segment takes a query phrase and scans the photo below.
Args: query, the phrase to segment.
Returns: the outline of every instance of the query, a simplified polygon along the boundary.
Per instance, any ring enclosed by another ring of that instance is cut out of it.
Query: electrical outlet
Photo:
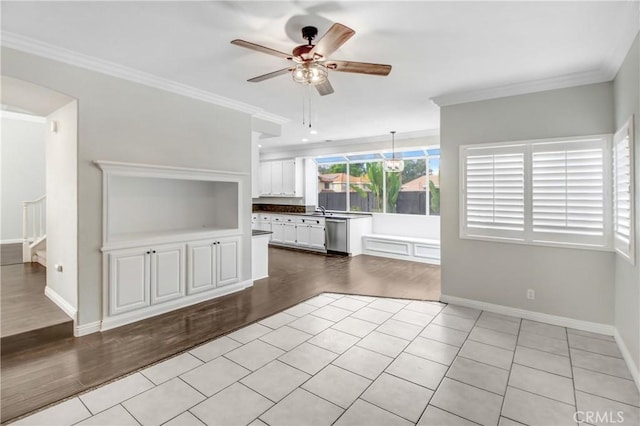
[[[535,298],[535,291],[532,289],[527,289],[526,297],[530,300],[534,300]]]

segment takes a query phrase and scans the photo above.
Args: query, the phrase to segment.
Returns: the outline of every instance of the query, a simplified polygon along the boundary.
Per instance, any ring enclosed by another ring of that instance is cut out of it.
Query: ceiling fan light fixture
[[[327,81],[328,71],[324,65],[313,62],[306,62],[297,65],[292,72],[292,76],[294,81],[301,84],[312,85],[316,85],[321,84]]]

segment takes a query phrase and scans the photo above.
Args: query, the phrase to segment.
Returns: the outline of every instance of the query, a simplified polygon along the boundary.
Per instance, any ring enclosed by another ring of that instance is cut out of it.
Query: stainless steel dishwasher
[[[325,226],[326,232],[326,244],[327,252],[339,253],[344,254],[348,254],[348,219],[344,218],[326,218],[326,222]]]

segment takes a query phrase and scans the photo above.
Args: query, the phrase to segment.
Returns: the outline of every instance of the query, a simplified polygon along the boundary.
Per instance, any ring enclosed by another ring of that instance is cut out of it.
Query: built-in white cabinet
[[[150,289],[151,303],[156,304],[161,303],[182,297],[185,293],[185,248],[184,244],[174,244],[155,247],[151,250],[151,272]]]
[[[114,315],[182,297],[184,293],[185,271],[184,244],[174,244],[172,245],[163,245],[151,248],[140,248],[117,250],[109,254],[109,262],[110,276],[109,283],[110,305],[110,314]]]
[[[103,316],[100,329],[105,330],[244,289],[252,284],[250,278],[243,276],[242,261],[242,245],[249,228],[242,225],[242,218],[250,207],[240,198],[244,187],[250,183],[248,174],[102,161],[96,161],[103,172]],[[255,227],[259,218],[255,213],[252,218]]]
[[[310,245],[310,226],[302,224],[298,224],[296,227],[296,244],[300,246],[307,247]]]
[[[150,305],[150,256],[146,249],[135,248],[116,251],[109,254],[109,280],[108,284],[109,298],[109,311],[110,315],[114,315],[146,307]]]
[[[303,197],[303,167],[302,160],[298,159],[288,159],[286,160],[265,161],[260,163],[260,196],[285,197]]]
[[[188,244],[189,260],[189,270],[187,286],[187,294],[193,294],[214,289],[214,288],[234,283],[239,280],[239,258],[240,238],[225,238],[217,240],[208,240],[195,242]]]

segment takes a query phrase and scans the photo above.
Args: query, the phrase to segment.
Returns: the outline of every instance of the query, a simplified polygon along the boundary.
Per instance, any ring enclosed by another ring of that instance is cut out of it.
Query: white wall
[[[68,95],[78,100],[79,115],[78,140],[78,323],[82,325],[101,320],[102,278],[102,173],[91,161],[106,160],[241,172],[248,173],[241,196],[246,202],[240,216],[245,225],[242,240],[242,279],[251,279],[251,235],[250,231],[251,165],[251,117],[247,114],[106,75],[3,47],[2,52],[2,74],[33,83]]]
[[[640,370],[640,224],[640,62],[640,43],[638,35],[613,83],[615,102],[615,129],[620,128],[633,113],[635,120],[635,145],[635,245],[635,267],[617,255],[615,262],[615,325],[622,339],[636,366],[636,370]]]
[[[613,88],[611,83],[597,84],[450,106],[441,109],[441,216],[442,294],[599,323],[613,324],[613,275],[616,256],[611,252],[545,247],[459,239],[459,145],[608,133],[613,131]],[[525,296],[527,288],[536,290],[536,300],[527,300]]]
[[[45,194],[45,119],[41,117],[35,117],[22,114],[2,112],[2,128],[0,140],[0,167],[1,193],[0,204],[1,208],[0,241],[4,243],[22,241],[22,202],[35,199]]]
[[[78,165],[77,158],[78,147],[77,128],[78,119],[77,112],[77,102],[74,101],[47,116],[46,147],[47,236],[47,260],[46,283],[48,288],[53,291],[60,297],[75,311],[78,305],[78,197],[77,174]],[[50,130],[52,121],[57,122],[57,133]],[[62,265],[62,272],[58,271],[52,266],[56,264]]]
[[[410,215],[398,214],[373,214],[373,221],[372,230],[374,234],[385,234],[399,236],[440,240],[440,216],[434,216]]]

